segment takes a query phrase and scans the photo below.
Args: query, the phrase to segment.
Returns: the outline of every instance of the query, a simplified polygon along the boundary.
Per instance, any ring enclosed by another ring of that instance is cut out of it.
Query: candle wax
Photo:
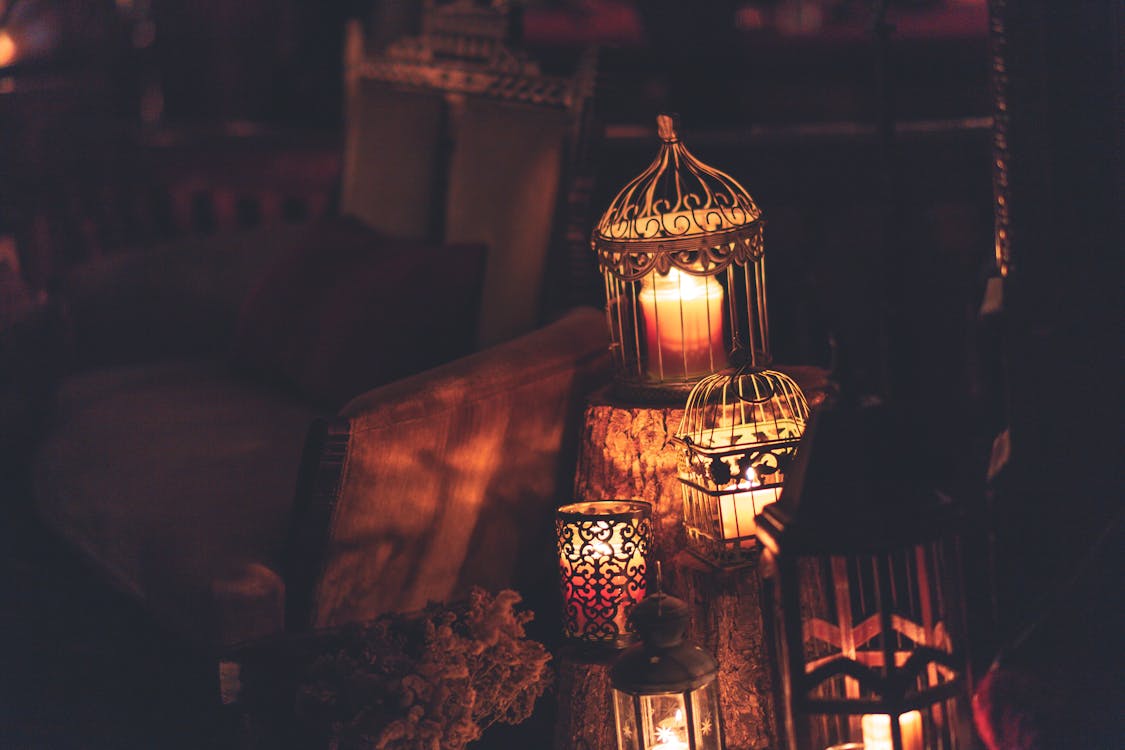
[[[722,316],[724,297],[722,286],[712,277],[696,277],[673,269],[665,276],[655,274],[644,282],[639,296],[641,304],[646,335],[649,374],[657,378],[675,376],[689,377],[709,373],[726,365]]]
[[[886,714],[865,714],[861,720],[864,746],[865,750],[893,750],[893,744],[891,734],[890,716]],[[900,715],[899,722],[903,743],[903,750],[924,750],[921,712],[914,710]]]

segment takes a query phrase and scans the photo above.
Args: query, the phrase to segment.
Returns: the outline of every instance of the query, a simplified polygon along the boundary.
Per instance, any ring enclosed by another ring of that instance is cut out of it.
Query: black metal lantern
[[[679,428],[673,440],[680,448],[680,479],[684,505],[684,523],[689,550],[709,562],[722,567],[737,566],[750,562],[757,547],[755,516],[780,496],[786,473],[795,453],[809,414],[808,404],[798,384],[785,374],[775,371],[741,368],[705,377],[690,391]]]
[[[591,649],[603,648],[612,649],[624,648],[633,639],[628,627],[629,612],[645,597],[647,586],[648,556],[651,543],[651,504],[642,501],[605,500],[568,504],[559,508],[556,515],[556,532],[564,622],[564,635],[571,643]]]
[[[618,750],[724,750],[717,679],[718,665],[714,658],[699,647],[685,642],[684,635],[690,616],[688,605],[681,600],[658,592],[644,600],[633,610],[630,620],[642,641],[623,652],[611,669]]]
[[[957,515],[951,502],[936,492],[920,490],[910,465],[909,441],[881,402],[842,393],[814,411],[779,502],[767,506],[758,519],[757,534],[763,546],[762,569],[770,602],[778,668],[784,693],[781,723],[790,750],[861,748],[865,750],[962,750],[970,747],[971,732],[967,714],[968,673]]]
[[[661,145],[655,160],[617,194],[593,231],[592,243],[604,280],[618,391],[647,400],[681,400],[697,379],[730,365],[730,353],[740,349],[756,367],[769,364],[769,344],[761,212],[747,191],[728,175],[697,160],[680,141],[670,115],[657,117]]]

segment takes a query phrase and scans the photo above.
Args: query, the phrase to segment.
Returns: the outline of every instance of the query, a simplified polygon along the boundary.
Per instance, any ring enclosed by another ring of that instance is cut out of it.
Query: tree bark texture
[[[776,746],[775,698],[767,643],[763,640],[763,624],[757,564],[720,571],[686,552],[682,518],[682,497],[677,475],[678,453],[669,441],[679,425],[683,410],[678,406],[648,406],[616,403],[608,390],[594,394],[587,408],[574,487],[574,500],[637,499],[652,503],[654,537],[649,576],[650,588],[655,585],[655,561],[662,562],[664,591],[688,602],[694,614],[687,636],[716,656],[720,666],[720,699],[727,750],[757,750]],[[608,673],[605,667],[565,662],[560,666],[560,707],[555,750],[613,750],[616,746]],[[826,373],[818,368],[784,368],[803,389],[811,407],[823,400]]]
[[[608,663],[587,663],[564,656],[555,660],[559,701],[555,728],[554,745],[555,750],[616,750],[615,722]]]

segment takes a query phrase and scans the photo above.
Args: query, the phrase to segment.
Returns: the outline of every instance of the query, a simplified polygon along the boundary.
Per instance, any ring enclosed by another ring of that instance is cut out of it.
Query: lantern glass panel
[[[637,695],[614,688],[615,711],[619,750],[723,750],[719,714],[718,682],[713,680],[692,691]],[[637,732],[638,721],[641,731]]]
[[[956,703],[962,676],[961,662],[954,655],[954,633],[960,632],[959,613],[949,611],[948,601],[960,601],[959,592],[950,591],[955,581],[943,543],[933,541],[880,553],[802,557],[796,561],[797,589],[800,593],[803,674],[792,681],[793,701],[808,722],[807,733],[810,748],[835,748],[861,742],[866,750],[961,750],[967,746]],[[897,732],[890,716],[898,716]]]
[[[634,703],[634,698],[632,694],[614,689],[615,712],[618,741],[618,750],[641,750],[640,741],[640,735],[637,729],[636,714]]]
[[[639,696],[640,717],[645,750],[689,750],[689,716],[683,693],[665,693],[661,694]]]
[[[721,730],[718,717],[720,716],[718,682],[713,681],[692,692],[691,697],[692,708],[695,721],[694,731],[695,735],[695,750],[722,750]]]

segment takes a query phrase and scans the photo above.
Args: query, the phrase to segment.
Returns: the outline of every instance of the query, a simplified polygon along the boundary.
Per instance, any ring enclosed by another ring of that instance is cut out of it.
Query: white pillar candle
[[[673,268],[667,275],[653,274],[645,279],[639,296],[641,304],[648,348],[647,357],[649,374],[656,378],[676,376],[689,377],[709,373],[727,365],[723,336],[723,288],[714,277],[696,277]]]

